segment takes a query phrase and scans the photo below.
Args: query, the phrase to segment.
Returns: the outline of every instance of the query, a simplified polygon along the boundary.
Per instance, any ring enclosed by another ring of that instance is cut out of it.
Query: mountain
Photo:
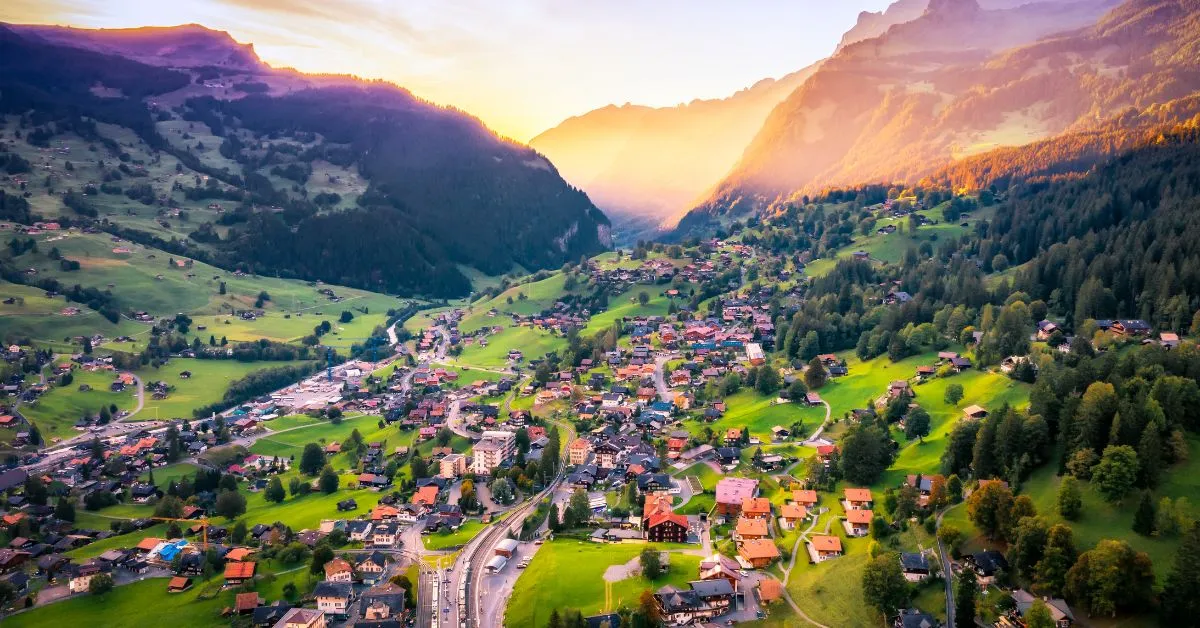
[[[252,44],[239,44],[226,32],[214,30],[195,24],[172,27],[146,27],[122,29],[85,29],[48,25],[9,25],[10,30],[28,38],[35,38],[47,43],[85,49],[120,56],[150,65],[169,67],[196,68],[207,66],[255,71],[261,71],[270,69],[257,57]]]
[[[79,184],[55,191],[51,180],[41,187],[50,198],[30,203],[57,218],[95,226],[182,256],[257,273],[326,281],[401,294],[460,297],[472,289],[464,267],[496,275],[518,268],[546,269],[602,251],[610,244],[609,221],[584,193],[568,185],[550,162],[529,147],[499,138],[477,119],[454,109],[433,105],[392,84],[271,70],[223,33],[188,27],[95,32],[76,29],[0,28],[0,113],[26,116],[24,143],[47,148],[77,138],[90,143],[97,156],[77,155]],[[139,59],[162,54],[159,64],[147,66]],[[129,130],[125,136],[98,122]]]
[[[698,100],[672,107],[656,108],[630,104],[604,107],[566,120],[532,139],[530,145],[552,159],[569,182],[582,188],[601,207],[614,216],[658,222],[684,210],[732,167],[771,109],[816,71],[816,64],[778,79],[765,79],[724,99]]]
[[[1029,3],[1012,8],[988,10],[973,0],[940,0],[930,3],[920,18],[890,27],[882,36],[848,45],[826,63],[800,88],[774,109],[736,167],[684,222],[687,230],[722,216],[760,210],[789,196],[860,183],[916,180],[955,160],[1006,145],[1021,145],[1060,134],[1086,117],[1094,101],[1079,91],[1100,90],[1119,80],[1120,71],[1142,73],[1153,37],[1138,37],[1128,30],[1103,34],[1100,20],[1115,4],[1104,0]],[[1188,2],[1147,3],[1140,0],[1121,6],[1105,19],[1147,4],[1182,5]],[[1180,69],[1185,61],[1166,57],[1160,64]],[[1178,86],[1180,74],[1162,87]]]

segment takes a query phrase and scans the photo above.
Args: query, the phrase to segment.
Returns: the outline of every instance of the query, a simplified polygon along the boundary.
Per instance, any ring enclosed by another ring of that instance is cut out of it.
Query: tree
[[[1164,625],[1184,626],[1194,622],[1200,615],[1200,525],[1193,525],[1184,538],[1179,550],[1175,553],[1175,557],[1171,572],[1168,576],[1161,597],[1161,608]]]
[[[239,520],[233,527],[230,533],[232,542],[236,544],[240,544],[244,542],[248,532],[246,524],[244,521]]]
[[[313,550],[310,563],[310,572],[314,574],[323,574],[324,570],[324,565],[334,559],[334,552],[326,543],[318,543]]]
[[[453,438],[453,432],[448,428],[444,427],[439,429],[436,435],[435,440],[440,447],[447,447]]]
[[[819,389],[825,384],[828,378],[828,373],[825,368],[824,365],[818,357],[813,357],[808,363],[808,367],[804,372],[805,382],[809,389]]]
[[[1022,578],[1032,579],[1037,564],[1043,556],[1048,532],[1046,522],[1039,517],[1023,517],[1016,526],[1010,553],[1012,566]]]
[[[215,501],[214,512],[218,515],[231,520],[240,516],[246,512],[246,499],[244,495],[236,490],[232,491],[227,490],[220,493]]]
[[[650,300],[650,295],[645,291],[640,291],[637,296],[637,298],[639,305],[644,306],[648,304]]]
[[[318,444],[314,443],[307,443],[303,449],[299,466],[301,472],[311,476],[317,475],[325,465],[325,459],[324,452]]]
[[[1137,455],[1133,448],[1128,446],[1110,446],[1105,448],[1100,461],[1093,470],[1093,482],[1097,487],[1098,491],[1110,502],[1119,502],[1134,485],[1137,479],[1138,467]]]
[[[840,464],[843,476],[854,484],[873,484],[891,463],[893,453],[890,439],[884,430],[875,425],[859,424],[851,427],[843,439]]]
[[[330,465],[325,465],[322,470],[318,481],[318,485],[321,491],[326,494],[332,494],[338,490],[339,481],[339,477]]]
[[[492,481],[489,486],[489,490],[492,498],[495,502],[505,505],[513,503],[516,498],[515,490],[511,480],[504,478],[499,478]]]
[[[964,396],[964,390],[962,385],[958,383],[952,383],[947,386],[944,395],[944,400],[947,404],[955,406],[961,401]]]
[[[1011,489],[997,482],[988,482],[975,490],[968,500],[968,518],[987,536],[993,540],[1001,539],[1010,516],[1013,500]]]
[[[175,496],[167,495],[162,498],[156,505],[154,513],[156,517],[165,518],[181,518],[184,504],[180,498]]]
[[[93,576],[89,582],[88,587],[89,593],[93,595],[101,595],[112,590],[114,586],[112,575],[105,573],[100,573]]]
[[[978,585],[974,571],[970,569],[964,569],[960,574],[956,583],[954,596],[955,600],[955,609],[956,625],[973,625],[976,614],[976,596],[978,592]]]
[[[46,505],[48,498],[48,491],[44,482],[42,481],[41,476],[35,475],[29,475],[25,481],[23,488],[26,501],[33,504],[40,505]]]
[[[1124,541],[1107,539],[1101,541],[1095,548],[1080,555],[1075,564],[1067,573],[1065,590],[1068,598],[1079,604],[1090,614],[1114,617],[1120,611],[1137,609],[1148,603],[1153,593],[1154,576],[1152,563],[1148,555],[1143,552],[1136,552]]]
[[[59,498],[55,508],[55,517],[64,521],[74,522],[76,518],[75,505],[66,495]]]
[[[923,438],[930,433],[930,415],[922,408],[918,407],[911,410],[905,420],[905,437],[910,440],[917,438],[923,442]]]
[[[1056,625],[1046,603],[1040,599],[1035,599],[1026,614],[1025,619],[1026,628],[1056,628]]]
[[[771,395],[778,391],[782,385],[782,381],[777,370],[768,363],[760,368],[755,383],[755,387],[758,392],[763,395]]]
[[[1135,512],[1132,528],[1135,532],[1144,536],[1149,536],[1153,534],[1155,530],[1156,514],[1154,501],[1149,491],[1142,491],[1138,506]]]
[[[868,563],[863,573],[862,580],[863,595],[867,602],[886,617],[893,615],[899,609],[906,607],[912,592],[904,577],[897,555],[885,552]]]
[[[1064,475],[1059,488],[1058,497],[1058,509],[1060,514],[1066,519],[1072,521],[1077,520],[1082,511],[1082,495],[1078,481],[1073,475]]]
[[[649,580],[655,580],[664,573],[660,552],[655,547],[647,547],[642,550],[639,558],[643,576]]]
[[[1042,595],[1062,596],[1066,583],[1066,575],[1077,559],[1077,552],[1073,542],[1072,530],[1068,526],[1061,524],[1056,524],[1048,530],[1042,556],[1036,566],[1036,574],[1034,578],[1034,590]]]
[[[938,530],[937,537],[943,545],[947,547],[952,554],[957,555],[959,547],[966,537],[963,531],[953,524],[944,524]]]
[[[264,499],[270,502],[277,503],[281,503],[286,497],[284,488],[281,480],[278,476],[274,476],[270,480],[264,492]]]

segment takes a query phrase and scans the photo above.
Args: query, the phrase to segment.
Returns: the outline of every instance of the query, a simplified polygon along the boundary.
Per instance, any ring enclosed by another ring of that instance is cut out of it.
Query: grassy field
[[[563,273],[557,272],[543,280],[512,286],[495,297],[475,303],[471,306],[471,311],[460,323],[460,329],[465,332],[472,332],[483,327],[505,322],[508,314],[530,315],[539,313],[550,307],[565,294],[572,293],[564,290],[566,277]],[[500,314],[495,317],[488,317],[487,312],[495,308]],[[582,291],[577,288],[572,292],[577,293]]]
[[[233,589],[220,590],[222,578],[219,574],[207,582],[199,582],[186,592],[170,594],[166,592],[167,578],[153,578],[117,587],[102,596],[82,594],[60,602],[6,618],[5,626],[66,626],[85,623],[113,626],[139,626],[168,625],[179,628],[213,628],[229,625],[229,619],[221,616],[222,609],[232,606],[237,591]],[[300,591],[307,591],[313,585],[305,567],[280,573],[271,578],[258,580],[256,589],[260,596],[271,601],[282,598],[283,587],[288,583],[294,583]]]
[[[620,295],[610,299],[608,308],[603,312],[595,314],[581,333],[582,337],[589,337],[602,332],[612,326],[614,322],[624,317],[649,316],[667,316],[670,300],[664,293],[671,285],[636,285]],[[637,297],[644,291],[650,298],[646,305],[641,305]],[[687,294],[689,285],[680,289],[682,294]],[[687,299],[676,297],[685,303]]]
[[[465,347],[460,356],[448,364],[475,366],[490,368],[507,367],[509,351],[514,349],[522,351],[526,360],[539,358],[549,352],[561,350],[566,347],[566,338],[527,327],[515,327],[509,326],[499,333],[487,337],[488,346],[482,347],[477,343]]]
[[[791,403],[776,403],[776,396],[762,396],[751,390],[744,390],[725,398],[727,409],[726,414],[712,424],[696,421],[688,421],[684,427],[694,434],[701,434],[706,426],[710,427],[719,434],[730,428],[748,428],[751,435],[759,437],[765,442],[770,440],[770,429],[777,425],[787,427],[798,421],[803,422],[806,432],[811,432],[819,426],[825,415],[825,408],[821,406],[810,407],[806,405]]]
[[[136,405],[135,391],[131,386],[122,392],[112,392],[109,387],[116,378],[114,373],[105,371],[93,372],[75,370],[71,384],[67,386],[54,386],[35,402],[21,406],[21,412],[31,421],[37,424],[46,442],[53,443],[57,439],[71,438],[81,433],[73,428],[75,422],[85,415],[94,416],[102,408],[115,404],[119,410],[132,410]],[[81,391],[80,386],[90,386],[91,390]]]
[[[300,364],[302,362],[251,362],[247,363],[230,360],[203,360],[176,358],[159,368],[145,367],[136,372],[147,386],[153,381],[164,381],[174,388],[166,399],[155,400],[147,389],[143,411],[136,417],[142,419],[191,418],[193,410],[220,400],[231,382],[256,371]],[[184,371],[189,371],[192,375],[186,380],[179,375]]]
[[[165,466],[153,470],[155,485],[164,490],[167,488],[172,481],[178,481],[185,476],[194,476],[199,467],[190,463],[179,463]],[[148,482],[150,473],[141,475],[140,480],[144,482]]]
[[[456,531],[446,534],[438,533],[422,536],[422,540],[426,549],[432,551],[444,550],[464,545],[482,531],[487,526],[475,520],[468,520]]]
[[[505,625],[513,628],[544,625],[551,609],[579,608],[586,617],[606,610],[604,572],[610,565],[621,565],[637,557],[645,546],[636,544],[599,544],[573,539],[557,539],[542,546],[517,581],[505,615]],[[696,578],[700,557],[671,553],[670,558],[670,573],[652,582],[640,577],[618,581],[611,585],[611,605],[607,610],[614,610],[622,605],[635,606],[640,593],[647,589],[657,589],[668,584],[685,587],[686,582]]]

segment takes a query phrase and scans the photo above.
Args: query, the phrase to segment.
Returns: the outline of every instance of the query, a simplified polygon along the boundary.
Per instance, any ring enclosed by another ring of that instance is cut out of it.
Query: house
[[[1037,332],[1036,336],[1039,341],[1047,341],[1054,333],[1060,329],[1056,323],[1048,320],[1042,320],[1037,323]]]
[[[986,409],[978,405],[971,405],[964,409],[964,417],[968,419],[977,420],[982,419],[987,417],[988,413]]]
[[[916,370],[916,375],[918,379],[924,381],[936,375],[936,367],[925,365],[923,366],[918,366]]]
[[[1169,332],[1164,332],[1160,334],[1160,345],[1166,349],[1170,350],[1179,346],[1180,340],[1178,334]]]
[[[354,572],[352,567],[349,562],[342,558],[335,558],[324,564],[325,580],[332,582],[344,582],[348,583],[353,582],[354,576]]]
[[[358,555],[358,561],[356,569],[362,581],[369,584],[377,582],[383,575],[387,568],[387,564],[390,560],[389,556],[381,552],[371,552],[371,553]]]
[[[765,355],[762,346],[757,343],[750,343],[746,345],[746,355],[751,365],[758,366],[765,364]]]
[[[903,609],[893,623],[893,628],[939,628],[942,624],[934,617],[917,609]]]
[[[350,541],[364,541],[371,533],[373,525],[371,521],[359,520],[351,520],[346,522],[345,531]]]
[[[251,614],[261,604],[261,600],[259,596],[256,592],[249,592],[245,593],[240,593],[235,596],[234,610],[238,615]]]
[[[972,367],[972,363],[970,359],[965,357],[956,357],[950,360],[951,367],[957,372],[961,372],[969,369]]]
[[[989,586],[995,582],[996,578],[1000,573],[1009,571],[1009,565],[1003,554],[995,550],[985,550],[967,557],[966,562],[976,572],[980,586],[985,587]]]
[[[869,534],[871,522],[874,516],[871,510],[854,509],[856,510],[847,510],[844,525],[848,536],[857,537],[862,537]]]
[[[871,510],[873,507],[873,500],[870,489],[862,488],[844,488],[844,500],[843,504],[846,510]]]
[[[668,511],[651,514],[645,523],[646,527],[646,539],[651,542],[666,542],[683,543],[687,542],[689,529],[688,520],[685,515],[677,514]]]
[[[337,510],[340,512],[352,511],[357,509],[357,503],[355,499],[351,498],[345,500],[339,501],[336,505]]]
[[[398,534],[398,524],[394,522],[383,522],[374,526],[370,539],[373,545],[389,547],[395,545]]]
[[[738,546],[738,555],[747,563],[758,569],[765,568],[780,557],[779,549],[772,540],[763,538],[741,541]]]
[[[838,557],[843,554],[841,539],[835,536],[817,535],[813,535],[807,545],[812,562],[822,562],[829,559]]]
[[[781,527],[786,530],[793,530],[803,520],[807,517],[808,511],[806,507],[796,502],[791,502],[781,506],[779,519]]]
[[[771,512],[771,503],[767,498],[757,497],[759,498],[749,497],[743,500],[741,514],[742,518],[761,519],[765,520],[770,518]]]
[[[778,442],[786,441],[791,435],[790,431],[782,426],[776,425],[771,428],[772,438],[773,441]]]
[[[325,613],[320,610],[316,609],[293,608],[288,611],[278,622],[274,624],[273,628],[327,628]]]
[[[260,606],[254,609],[251,618],[251,624],[257,628],[270,628],[276,625],[293,607],[281,600],[270,605]]]
[[[907,552],[901,554],[899,558],[904,576],[907,581],[917,583],[921,582],[929,578],[931,574],[928,559],[924,553],[916,552],[909,553]]]
[[[732,586],[722,580],[690,582],[688,590],[669,585],[658,590],[654,596],[662,620],[669,625],[681,625],[694,624],[726,612],[732,602],[734,595]],[[698,585],[698,588],[691,588],[692,584]]]
[[[887,395],[889,400],[893,400],[905,398],[913,398],[915,395],[908,381],[906,380],[897,380],[890,383]]]
[[[737,521],[733,535],[735,540],[742,540],[763,539],[769,537],[768,523],[766,519],[747,518],[746,516],[742,516]]]
[[[616,468],[622,449],[613,443],[606,441],[596,446],[594,450],[596,465],[602,469],[612,469]]]
[[[793,501],[809,509],[815,508],[819,501],[819,498],[815,490],[794,490],[792,496]]]
[[[193,582],[191,578],[179,576],[175,576],[169,580],[167,590],[168,593],[176,593],[185,591],[192,587]]]
[[[431,506],[437,504],[439,490],[436,485],[426,485],[417,490],[412,499],[413,504]]]
[[[807,405],[812,406],[816,406],[821,405],[824,403],[822,399],[818,393],[814,392],[808,392],[805,396],[805,401]]]
[[[233,561],[225,563],[224,578],[227,585],[237,585],[254,578],[256,567],[256,562],[244,562]]]
[[[350,583],[324,581],[317,584],[314,594],[317,604],[317,609],[329,615],[340,616],[346,615],[353,596],[353,588]]]
[[[742,505],[745,499],[756,495],[759,481],[747,478],[723,477],[717,484],[715,490],[716,512],[727,517],[740,515]]]
[[[1065,600],[1057,598],[1042,598],[1051,614],[1051,618],[1056,628],[1069,628],[1075,621],[1072,611]],[[1037,599],[1034,595],[1021,589],[1015,589],[1011,595],[1016,605],[1016,610],[1022,618],[1026,615]]]
[[[101,574],[111,572],[111,567],[106,562],[96,561],[92,561],[79,565],[71,565],[68,571],[70,576],[68,586],[70,593],[76,593],[87,592],[93,578]]]
[[[1151,330],[1150,325],[1143,320],[1136,319],[1130,320],[1119,320],[1112,322],[1111,331],[1117,335],[1134,336],[1139,336],[1148,335]]]

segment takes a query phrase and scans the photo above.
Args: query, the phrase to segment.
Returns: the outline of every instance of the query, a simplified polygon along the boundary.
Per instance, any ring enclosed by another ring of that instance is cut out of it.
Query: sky
[[[241,43],[253,43],[261,59],[275,66],[390,80],[428,100],[468,111],[502,134],[524,142],[565,119],[608,104],[671,106],[699,98],[723,98],[764,78],[783,76],[828,55],[861,11],[882,11],[891,0],[3,0],[0,4],[0,21],[104,28],[197,23],[228,32]]]

